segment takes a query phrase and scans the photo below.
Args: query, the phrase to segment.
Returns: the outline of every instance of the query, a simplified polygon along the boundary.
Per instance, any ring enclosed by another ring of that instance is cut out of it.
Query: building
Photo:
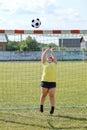
[[[6,49],[6,45],[8,41],[7,37],[8,36],[4,34],[0,34],[0,51],[5,51]]]
[[[80,50],[81,43],[80,42],[80,38],[65,38],[63,39],[59,39],[59,47],[64,47],[68,50]]]
[[[83,49],[87,50],[87,36],[82,36],[80,40],[81,44],[81,50],[83,50]]]

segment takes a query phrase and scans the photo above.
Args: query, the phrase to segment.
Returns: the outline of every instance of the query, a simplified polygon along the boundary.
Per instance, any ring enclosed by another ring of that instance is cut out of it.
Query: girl
[[[53,114],[54,113],[55,103],[55,95],[56,81],[56,70],[57,58],[56,58],[54,53],[52,49],[53,48],[47,48],[42,54],[41,61],[43,65],[43,69],[41,81],[41,90],[40,105],[40,112],[43,112],[44,111],[43,107],[44,103],[45,100],[47,95],[49,95],[50,103],[51,107],[50,112],[50,114]],[[48,52],[50,52],[50,54],[51,56],[47,58],[46,57]]]

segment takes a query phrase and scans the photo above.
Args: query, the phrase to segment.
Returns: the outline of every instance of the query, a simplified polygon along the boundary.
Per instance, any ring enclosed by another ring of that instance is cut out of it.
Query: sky
[[[0,0],[0,29],[11,30],[17,29],[28,30],[34,30],[37,28],[33,28],[31,25],[32,18],[33,19],[39,18],[41,21],[41,26],[37,29],[42,30],[64,30],[77,29],[82,30],[86,29],[87,31],[87,0]]]

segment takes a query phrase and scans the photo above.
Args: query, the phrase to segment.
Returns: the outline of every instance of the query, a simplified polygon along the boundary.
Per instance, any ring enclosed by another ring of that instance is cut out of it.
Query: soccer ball
[[[39,18],[35,19],[37,20],[33,19],[33,21],[32,19],[31,26],[35,28],[39,28],[41,24],[41,22]]]

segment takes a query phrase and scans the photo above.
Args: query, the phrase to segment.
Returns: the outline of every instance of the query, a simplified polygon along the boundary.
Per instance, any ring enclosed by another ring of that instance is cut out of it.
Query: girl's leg
[[[43,112],[43,107],[45,99],[48,93],[48,89],[46,88],[41,87],[41,91],[40,104],[40,111]]]
[[[51,88],[50,90],[49,88],[49,95],[51,107],[50,114],[53,114],[54,113],[55,101],[55,88]]]

